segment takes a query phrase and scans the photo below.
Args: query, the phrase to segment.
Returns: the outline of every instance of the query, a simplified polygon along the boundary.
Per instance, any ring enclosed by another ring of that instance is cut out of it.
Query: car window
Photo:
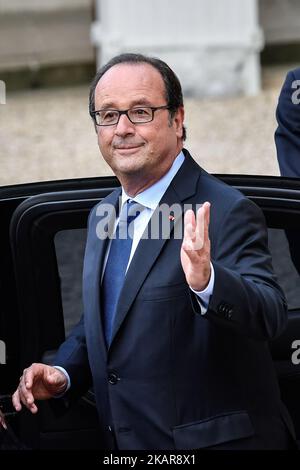
[[[54,239],[60,282],[63,308],[65,332],[67,337],[72,328],[79,320],[83,312],[82,299],[82,277],[83,261],[87,230],[85,229],[74,229],[72,230],[64,230],[57,233]]]
[[[54,237],[54,243],[56,256],[61,294],[65,338],[69,335],[73,328],[78,322],[83,312],[82,295],[82,274],[84,254],[87,231],[86,229],[74,229],[70,230],[63,230],[56,233]],[[42,362],[51,364],[57,350],[57,347],[49,349],[47,347],[42,350]]]
[[[298,263],[292,261],[290,245],[287,238],[291,232],[286,232],[285,230],[276,228],[268,228],[269,247],[272,257],[274,269],[279,283],[285,294],[288,304],[289,310],[300,308],[300,283],[299,274],[295,266]],[[299,240],[300,235],[300,231],[294,231],[292,234],[295,240]],[[289,240],[293,239],[291,236]]]

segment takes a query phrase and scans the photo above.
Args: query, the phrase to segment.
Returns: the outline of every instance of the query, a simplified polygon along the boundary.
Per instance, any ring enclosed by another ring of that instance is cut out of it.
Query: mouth
[[[118,153],[127,154],[127,153],[129,154],[139,150],[144,144],[126,144],[128,145],[116,146],[114,147],[115,149]]]

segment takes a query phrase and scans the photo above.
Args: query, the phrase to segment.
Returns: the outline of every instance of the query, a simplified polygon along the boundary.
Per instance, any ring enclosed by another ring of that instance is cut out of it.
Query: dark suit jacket
[[[280,93],[276,113],[278,125],[275,135],[275,142],[277,150],[277,156],[280,168],[281,175],[289,177],[300,177],[300,104],[296,103],[300,101],[300,68],[288,72],[287,76]],[[293,83],[297,80],[299,80],[299,84]],[[294,104],[292,97],[294,97]],[[291,86],[294,84],[294,88]]]
[[[276,116],[278,124],[275,134],[275,141],[281,176],[300,178],[300,67],[296,69],[288,72],[287,76],[280,93],[276,112]],[[300,274],[300,259],[299,230],[297,226],[295,229],[290,228],[285,231],[290,250],[291,258],[299,274]],[[299,83],[295,83],[298,79]]]
[[[101,303],[100,276],[106,245],[96,237],[97,218],[95,207],[90,214],[83,277],[84,316],[72,335],[60,348],[55,363],[64,367],[70,374],[72,385],[69,395],[79,395],[93,383],[103,437],[102,445],[107,448],[113,445],[109,427],[113,428],[119,449],[186,449],[211,447],[238,448],[284,448],[288,437],[286,425],[288,418],[280,400],[279,391],[267,341],[280,333],[286,325],[286,307],[283,295],[275,280],[267,247],[266,229],[261,211],[239,192],[221,182],[201,169],[185,150],[186,159],[162,198],[161,203],[199,204],[207,200],[212,203],[210,228],[211,254],[215,272],[215,284],[206,315],[202,316],[197,302],[187,284],[180,260],[181,239],[141,240],[130,265],[119,300],[111,345],[106,349],[101,320]],[[102,202],[116,204],[121,191],[117,189]],[[180,221],[170,221],[170,235],[174,224]]]

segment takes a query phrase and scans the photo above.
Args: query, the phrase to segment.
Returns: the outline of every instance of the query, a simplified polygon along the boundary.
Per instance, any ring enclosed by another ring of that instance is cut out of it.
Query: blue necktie
[[[140,213],[144,208],[143,206],[134,201],[127,201],[123,206],[120,215],[118,224],[116,228],[115,236],[112,240],[103,278],[102,283],[102,300],[103,324],[107,346],[110,346],[113,324],[118,300],[123,285],[132,245],[133,229],[133,221]]]

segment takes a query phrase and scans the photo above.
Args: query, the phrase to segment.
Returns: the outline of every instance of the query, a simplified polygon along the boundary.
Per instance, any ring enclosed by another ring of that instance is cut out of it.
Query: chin
[[[134,165],[130,166],[123,165],[125,166],[119,166],[117,170],[115,171],[118,172],[119,174],[128,175],[135,175],[139,174],[143,170],[141,167],[133,166]]]
[[[131,157],[123,158],[118,158],[116,161],[116,166],[115,164],[113,170],[115,169],[116,172],[118,172],[126,174],[133,174],[137,173],[141,171],[145,168],[145,163],[143,162],[144,163],[139,162],[137,158],[133,156],[130,158]]]

